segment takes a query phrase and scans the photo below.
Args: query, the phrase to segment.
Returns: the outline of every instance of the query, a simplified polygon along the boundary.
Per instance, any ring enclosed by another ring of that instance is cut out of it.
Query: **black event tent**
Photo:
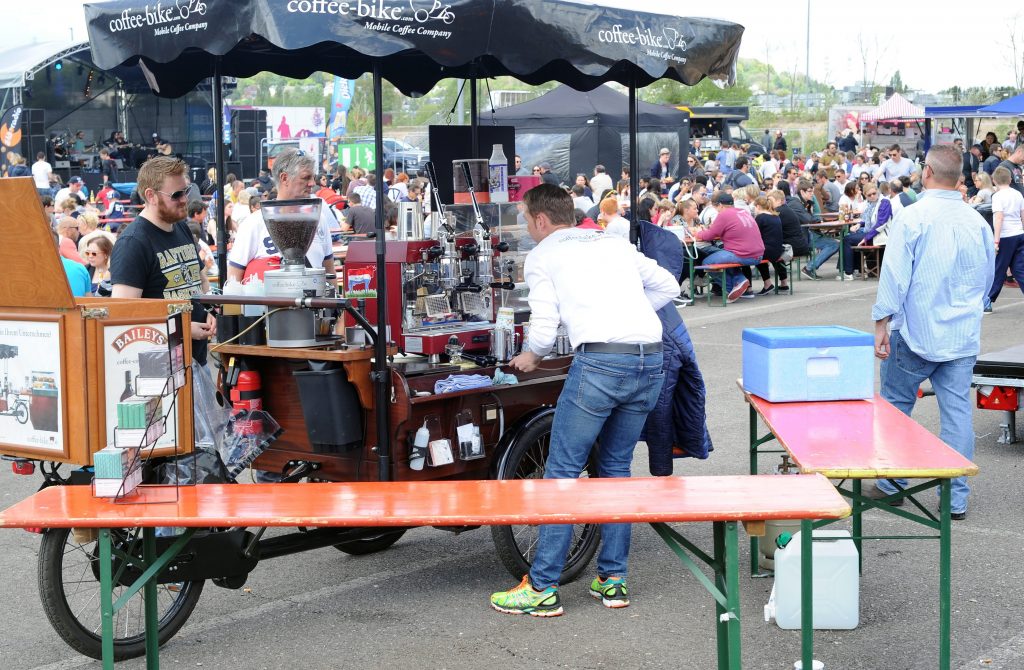
[[[531,101],[496,110],[493,117],[498,124],[516,126],[516,149],[527,167],[546,161],[551,163],[553,172],[565,183],[573,184],[575,174],[591,175],[595,164],[603,164],[614,181],[618,179],[620,169],[629,165],[629,98],[607,86],[600,86],[588,92],[578,92],[567,86],[561,86]],[[659,148],[666,147],[672,151],[674,169],[689,141],[689,114],[671,107],[639,102],[637,118],[638,142],[636,150],[640,160],[641,176],[657,159]]]
[[[141,4],[135,0],[88,3],[84,8],[95,63],[103,69],[138,63],[158,96],[180,97],[205,78],[214,77],[215,107],[221,108],[221,77],[247,77],[264,70],[299,79],[319,70],[350,78],[373,72],[375,120],[375,153],[378,166],[383,163],[382,81],[386,79],[407,95],[425,94],[442,78],[474,79],[510,75],[530,85],[554,80],[585,91],[612,80],[630,88],[630,147],[636,147],[636,90],[664,77],[693,86],[705,77],[733,84],[743,26],[719,20],[660,15],[567,0],[177,0],[173,3]],[[387,333],[383,179],[377,181],[377,332]],[[390,379],[386,371],[387,347],[384,336],[375,338],[374,382],[376,407],[388,407]],[[380,479],[390,477],[391,454],[387,412],[378,411],[376,427]],[[219,239],[225,239],[223,201],[218,212]],[[222,145],[216,143],[218,174],[224,175]],[[215,114],[215,137],[221,137],[221,114]],[[635,151],[632,193],[637,193]],[[217,258],[225,277],[224,252]]]

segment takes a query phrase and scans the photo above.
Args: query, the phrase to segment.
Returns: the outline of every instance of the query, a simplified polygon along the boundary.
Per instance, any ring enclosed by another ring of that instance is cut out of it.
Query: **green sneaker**
[[[531,585],[528,575],[524,575],[523,579],[519,585],[507,591],[493,593],[490,598],[492,608],[500,612],[511,614],[528,614],[539,617],[550,617],[559,616],[563,614],[557,587],[553,586],[537,592]]]
[[[610,608],[623,608],[629,606],[628,593],[625,578],[619,577],[610,577],[603,579],[599,577],[594,579],[590,587],[590,594],[596,598],[601,599],[603,606]]]

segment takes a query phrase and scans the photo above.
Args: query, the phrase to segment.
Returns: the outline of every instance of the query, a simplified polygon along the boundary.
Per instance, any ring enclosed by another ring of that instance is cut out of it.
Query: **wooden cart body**
[[[226,344],[218,351],[244,359],[248,367],[260,373],[263,390],[263,406],[285,431],[255,462],[254,467],[275,472],[282,472],[290,462],[304,461],[318,464],[316,478],[332,481],[372,481],[378,479],[378,453],[373,428],[377,409],[374,405],[371,378],[372,349],[355,348],[347,350],[289,349]],[[518,383],[439,394],[434,393],[435,382],[448,376],[450,371],[407,376],[395,368],[390,368],[392,395],[388,410],[392,455],[391,480],[403,481],[446,479],[487,479],[493,477],[495,462],[530,418],[553,408],[567,373],[570,356],[545,360],[543,367],[532,373],[518,375]],[[310,441],[293,372],[306,367],[308,361],[335,362],[344,368],[347,379],[355,386],[363,414],[364,439],[361,445],[340,453],[320,453]],[[455,416],[466,409],[470,412],[474,424],[480,427],[486,457],[472,460],[455,459],[452,464],[415,470],[409,467],[410,450],[414,434],[428,416],[439,417],[442,434],[455,444]],[[471,369],[465,373],[493,376],[495,368]]]
[[[93,453],[110,443],[117,402],[112,400],[125,386],[123,369],[140,348],[166,346],[166,321],[169,315],[184,310],[186,332],[189,327],[188,303],[178,300],[74,298],[53,238],[53,234],[31,177],[0,179],[0,237],[7,252],[5,279],[0,284],[0,344],[19,347],[20,357],[9,359],[7,368],[16,367],[17,377],[6,381],[30,400],[30,421],[19,429],[14,416],[0,416],[0,454],[80,465],[91,465]],[[193,442],[191,386],[187,385],[178,392],[171,435],[154,454],[160,455],[191,450]],[[191,341],[185,338],[185,357],[191,358]]]

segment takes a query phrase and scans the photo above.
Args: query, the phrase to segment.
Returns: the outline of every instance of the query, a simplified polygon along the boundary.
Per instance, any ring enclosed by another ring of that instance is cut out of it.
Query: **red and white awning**
[[[923,107],[915,105],[898,93],[894,93],[891,97],[875,109],[860,115],[860,121],[865,122],[885,120],[916,120],[925,118],[925,111]]]

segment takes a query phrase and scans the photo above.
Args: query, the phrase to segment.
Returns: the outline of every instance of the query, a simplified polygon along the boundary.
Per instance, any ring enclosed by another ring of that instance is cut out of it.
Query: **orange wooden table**
[[[862,556],[862,540],[867,539],[894,539],[925,538],[938,539],[940,543],[939,590],[940,596],[939,667],[946,670],[950,667],[950,564],[951,554],[950,487],[952,477],[977,475],[978,467],[878,395],[869,400],[773,403],[744,391],[744,396],[749,405],[750,437],[750,472],[756,474],[759,453],[779,453],[758,448],[772,439],[776,439],[803,473],[817,473],[831,479],[850,480],[850,488],[837,487],[840,492],[852,500],[852,533],[858,552]],[[940,535],[868,536],[863,534],[862,512],[873,508],[888,512],[938,531]],[[922,478],[928,480],[891,496],[885,500],[910,500],[918,511],[906,511],[862,495],[862,479]],[[938,487],[940,502],[937,516],[931,504],[916,500],[916,494]],[[751,573],[756,572],[757,537],[751,537]],[[758,436],[758,417],[770,431],[766,435]],[[817,527],[831,522],[813,523]],[[806,606],[801,614],[809,615]],[[805,659],[803,667],[811,667]]]
[[[147,499],[168,501],[167,487],[141,488],[137,503],[94,498],[88,485],[50,487],[0,513],[0,527],[99,528],[98,557],[103,615],[104,667],[113,668],[113,616],[112,589],[120,568],[112,557],[110,529],[142,526],[144,547],[143,574],[120,599],[122,602],[143,588],[146,599],[147,668],[158,668],[158,625],[155,608],[156,579],[161,571],[187,544],[195,529],[212,527],[321,526],[384,526],[395,527],[572,523],[645,522],[650,523],[715,599],[719,669],[740,669],[738,523],[743,523],[751,534],[762,533],[768,519],[838,519],[850,514],[850,507],[822,475],[805,475],[792,477],[747,476],[553,480],[519,480],[210,485],[181,487],[175,501],[147,504]],[[714,546],[709,555],[683,537],[669,522],[713,522]],[[161,554],[156,555],[155,527],[181,527],[189,529]],[[693,558],[708,564],[714,573],[711,579],[699,568]]]

